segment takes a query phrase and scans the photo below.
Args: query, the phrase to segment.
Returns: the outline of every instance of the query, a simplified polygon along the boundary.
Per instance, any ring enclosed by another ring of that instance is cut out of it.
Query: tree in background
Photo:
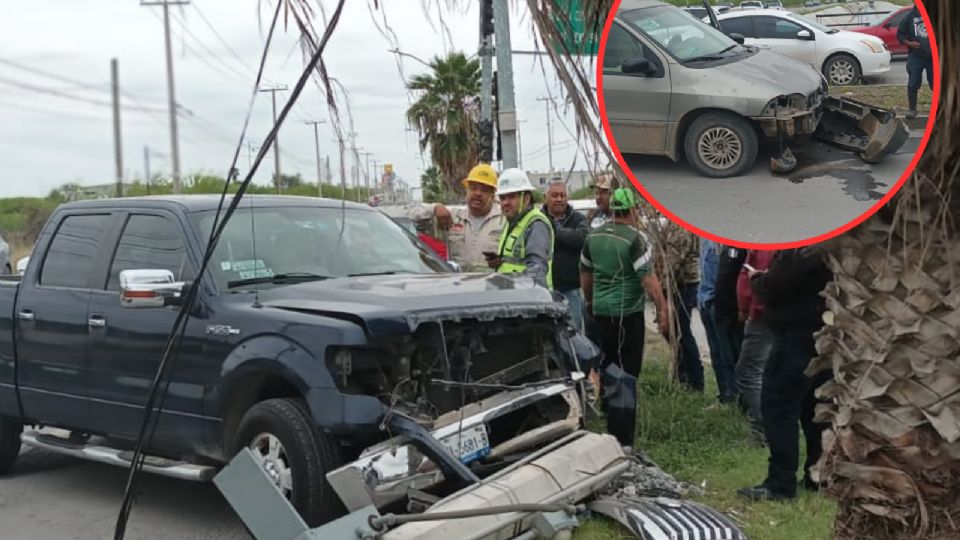
[[[461,181],[478,161],[478,139],[477,128],[479,117],[480,65],[479,60],[469,60],[462,52],[453,52],[445,58],[435,57],[429,64],[433,72],[414,76],[408,83],[408,88],[418,94],[418,100],[407,109],[407,122],[418,131],[421,150],[429,150],[433,164],[440,171],[447,193],[463,193]]]
[[[423,198],[424,202],[446,202],[445,198],[447,191],[440,170],[435,166],[431,166],[422,174],[420,180],[423,191]]]

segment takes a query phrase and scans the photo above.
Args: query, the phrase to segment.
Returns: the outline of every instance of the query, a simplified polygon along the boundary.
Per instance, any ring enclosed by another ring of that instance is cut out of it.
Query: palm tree
[[[419,94],[418,100],[409,107],[406,114],[408,122],[418,131],[421,150],[429,150],[434,165],[439,169],[448,192],[460,194],[463,190],[460,182],[478,161],[477,125],[479,117],[480,65],[478,60],[467,58],[463,53],[455,52],[444,58],[436,57],[429,63],[432,73],[416,75],[408,83],[408,88]]]
[[[439,170],[436,166],[431,166],[422,174],[420,180],[423,191],[423,200],[426,202],[447,202],[445,199],[447,191],[441,174]]]

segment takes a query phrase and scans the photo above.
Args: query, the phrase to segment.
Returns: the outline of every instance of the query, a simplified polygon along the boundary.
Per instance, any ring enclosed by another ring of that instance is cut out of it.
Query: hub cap
[[[280,490],[283,495],[289,500],[292,495],[292,471],[286,451],[282,444],[275,436],[265,433],[261,433],[254,438],[249,447],[258,463],[270,479]]]
[[[849,60],[841,59],[832,63],[830,67],[829,74],[831,82],[836,85],[848,85],[853,83],[855,75],[855,67]]]
[[[712,169],[721,170],[727,169],[735,165],[740,159],[742,152],[742,141],[735,131],[726,127],[713,127],[704,132],[697,145],[699,158]]]

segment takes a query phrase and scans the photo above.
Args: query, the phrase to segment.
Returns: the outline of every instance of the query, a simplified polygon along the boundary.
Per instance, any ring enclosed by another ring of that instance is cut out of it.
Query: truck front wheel
[[[267,475],[296,509],[310,527],[316,527],[343,514],[343,507],[338,497],[326,480],[326,474],[341,464],[339,445],[328,435],[321,432],[314,426],[306,404],[300,399],[283,398],[264,401],[253,406],[243,417],[238,427],[235,451],[244,447],[249,448]]]
[[[18,457],[21,446],[21,442],[20,435],[22,431],[22,424],[0,416],[0,474],[4,474],[10,471],[13,467]]]

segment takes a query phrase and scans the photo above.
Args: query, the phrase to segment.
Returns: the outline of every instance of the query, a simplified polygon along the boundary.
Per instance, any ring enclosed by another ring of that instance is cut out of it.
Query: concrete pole
[[[517,151],[517,129],[513,77],[510,31],[509,10],[509,0],[493,0],[495,41],[497,61],[498,93],[498,123],[500,130],[502,162],[504,169],[518,166]]]
[[[315,138],[315,145],[316,161],[317,173],[318,197],[323,197],[322,187],[323,179],[321,171],[321,159],[319,149],[319,140],[318,125],[327,121],[321,120],[319,121],[307,121],[306,124],[313,125]]]
[[[273,144],[274,150],[275,174],[275,178],[277,193],[281,194],[281,174],[279,138],[279,131],[274,138]],[[275,126],[277,121],[276,104],[276,92],[280,91],[284,91],[288,88],[284,85],[278,85],[272,87],[259,89],[260,92],[267,92],[271,93],[273,118],[273,123]]]
[[[149,147],[144,145],[143,152],[144,160],[145,182],[147,190],[147,195],[151,194],[151,178],[149,158]]]
[[[116,197],[123,197],[123,174],[122,153],[119,90],[118,59],[113,57],[110,64],[111,66],[111,80],[113,115],[113,129],[114,141],[115,163]]]
[[[548,136],[548,152],[549,168],[551,175],[554,171],[553,160],[553,142],[551,122],[550,106],[553,102],[552,98],[548,97],[537,98],[537,101],[544,101],[545,107]]]
[[[173,194],[180,194],[182,190],[180,164],[175,87],[169,17],[169,4],[164,1],[163,6],[164,29],[168,95],[168,110],[170,127]]]

